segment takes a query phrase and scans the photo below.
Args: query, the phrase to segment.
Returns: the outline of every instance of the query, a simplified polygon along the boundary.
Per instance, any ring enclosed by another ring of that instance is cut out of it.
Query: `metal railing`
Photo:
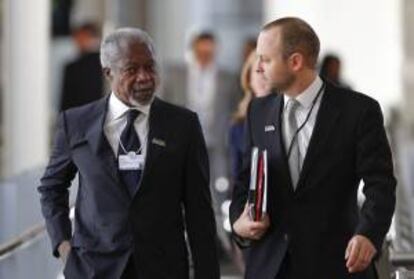
[[[401,267],[410,268],[414,267],[414,252],[391,252],[390,257],[390,261],[393,266],[397,267]]]
[[[6,257],[22,246],[26,245],[43,234],[46,233],[46,227],[44,223],[43,221],[43,223],[35,225],[26,230],[21,234],[4,243],[5,244],[0,244],[0,260]],[[74,218],[74,205],[71,205],[70,214],[70,218],[72,222]]]
[[[44,224],[40,224],[32,227],[27,230],[20,235],[1,245],[0,246],[0,260],[6,257],[11,254],[14,250],[18,249],[18,248],[39,236],[46,231],[45,226]]]

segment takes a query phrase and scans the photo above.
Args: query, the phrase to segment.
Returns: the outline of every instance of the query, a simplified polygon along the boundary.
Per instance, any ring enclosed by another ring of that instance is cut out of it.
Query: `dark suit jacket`
[[[247,200],[250,165],[250,153],[253,145],[269,151],[269,212],[271,227],[262,239],[251,243],[246,260],[246,278],[265,279],[274,278],[286,253],[289,253],[291,278],[314,279],[369,278],[368,271],[351,276],[346,269],[344,257],[347,244],[354,234],[360,234],[368,237],[379,252],[385,235],[389,228],[395,205],[395,182],[391,154],[383,126],[383,119],[379,104],[374,100],[362,94],[343,89],[327,84],[296,191],[293,191],[286,154],[281,133],[281,114],[283,107],[283,96],[274,94],[266,97],[253,100],[249,109],[246,130],[247,151],[243,160],[243,167],[234,190],[232,203],[230,209],[230,217],[233,225],[241,213]],[[360,212],[357,205],[357,190],[361,178],[365,184],[363,189],[366,200]],[[265,132],[266,125],[274,125],[275,131]]]
[[[41,194],[42,210],[55,255],[57,247],[62,240],[70,239],[73,247],[68,259],[65,270],[66,278],[89,278],[110,279],[119,278],[132,252],[140,279],[173,278],[188,278],[188,258],[185,240],[184,227],[187,231],[193,259],[196,278],[219,278],[219,270],[216,252],[216,230],[209,189],[208,160],[204,141],[196,114],[184,109],[171,105],[156,98],[151,107],[149,123],[150,128],[147,145],[148,151],[144,170],[139,188],[134,196],[130,196],[125,185],[121,183],[118,173],[116,159],[103,131],[108,97],[82,107],[69,110],[61,114],[54,146],[50,160],[38,189]],[[79,188],[77,196],[75,216],[75,230],[72,238],[71,225],[68,215],[68,189],[77,172],[79,176]]]
[[[63,83],[59,111],[62,111],[74,107],[84,105],[102,98],[103,94],[103,77],[100,63],[99,52],[82,53],[75,61],[68,63],[65,67],[63,77]]]

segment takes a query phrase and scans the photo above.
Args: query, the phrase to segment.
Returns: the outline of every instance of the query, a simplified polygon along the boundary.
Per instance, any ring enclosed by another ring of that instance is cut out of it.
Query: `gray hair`
[[[140,29],[136,28],[127,27],[117,29],[113,32],[107,35],[103,40],[100,47],[100,58],[101,64],[103,68],[113,68],[114,64],[121,59],[123,55],[123,51],[129,47],[132,44],[136,43],[145,44],[151,53],[157,68],[158,66],[155,49],[151,37],[144,31]]]

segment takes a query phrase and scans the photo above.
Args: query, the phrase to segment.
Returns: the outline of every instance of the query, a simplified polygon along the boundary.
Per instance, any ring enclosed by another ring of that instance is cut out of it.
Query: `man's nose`
[[[259,60],[257,65],[256,72],[259,73],[263,73],[264,72],[262,64],[261,60],[260,62]]]
[[[143,82],[147,81],[151,79],[151,75],[150,72],[143,68],[140,68],[137,72],[136,76],[136,80],[139,82]]]

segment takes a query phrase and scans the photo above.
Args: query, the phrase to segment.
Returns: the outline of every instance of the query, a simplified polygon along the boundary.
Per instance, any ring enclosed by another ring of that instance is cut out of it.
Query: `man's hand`
[[[258,240],[265,234],[270,225],[270,221],[268,216],[266,213],[261,220],[256,222],[251,220],[249,214],[249,207],[246,203],[246,205],[243,212],[233,225],[233,229],[237,235],[245,239]]]
[[[69,241],[67,240],[65,240],[60,243],[58,247],[58,251],[61,259],[64,265],[66,265],[66,262],[69,254],[71,250],[71,245]]]
[[[345,260],[347,260],[346,265],[350,273],[360,272],[366,269],[370,264],[377,251],[376,249],[370,240],[364,236],[360,235],[355,235],[349,242],[345,254]]]

